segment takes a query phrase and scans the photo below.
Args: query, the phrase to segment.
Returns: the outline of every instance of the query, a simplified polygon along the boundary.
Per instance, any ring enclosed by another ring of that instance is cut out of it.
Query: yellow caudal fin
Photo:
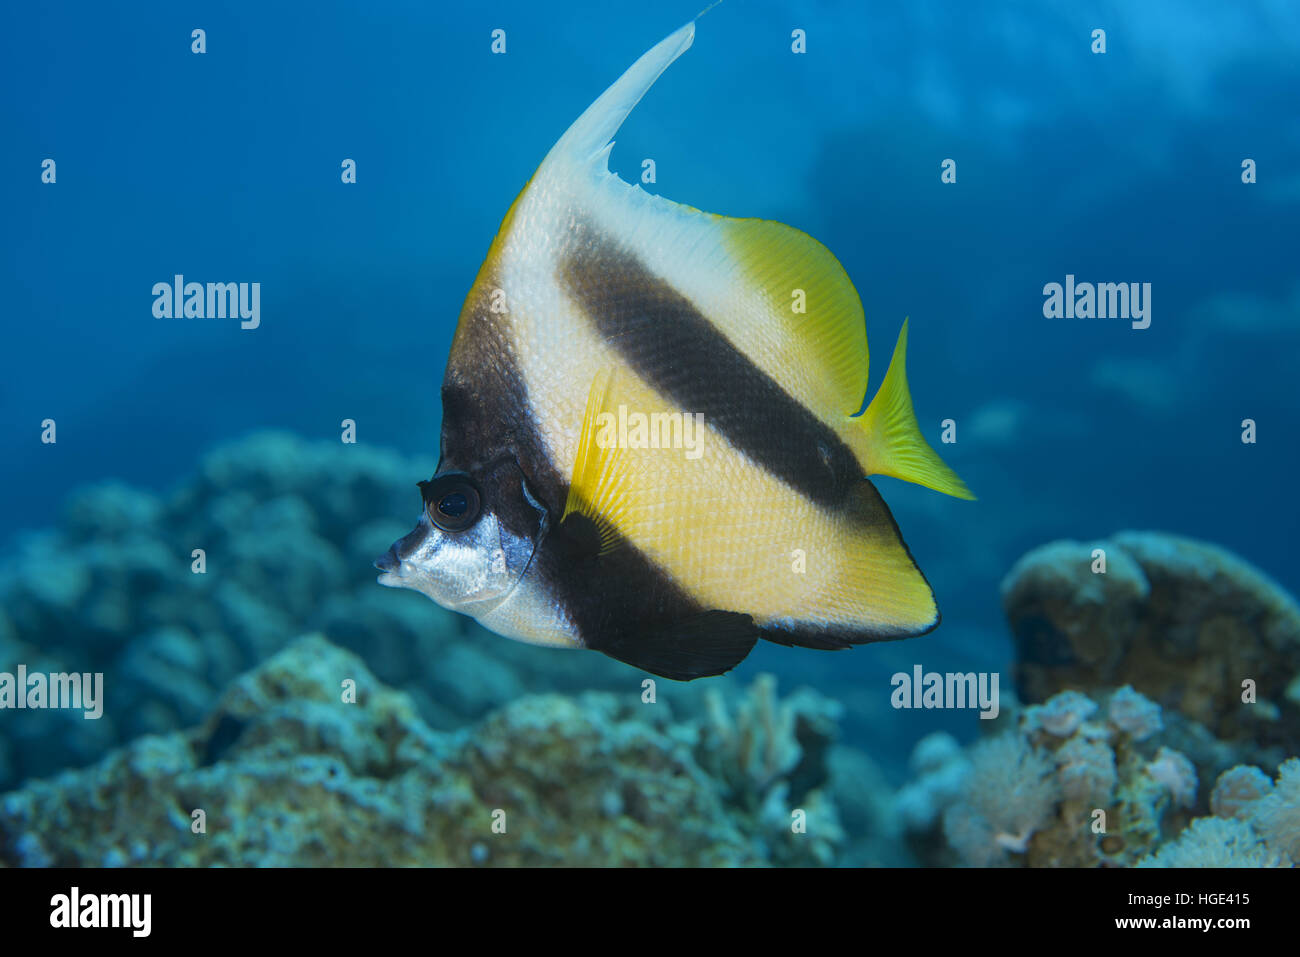
[[[974,500],[974,496],[959,477],[941,459],[922,437],[915,415],[906,379],[905,361],[908,325],[905,319],[888,371],[881,386],[867,409],[850,429],[849,439],[867,474],[882,474],[925,486],[934,490],[963,499]]]

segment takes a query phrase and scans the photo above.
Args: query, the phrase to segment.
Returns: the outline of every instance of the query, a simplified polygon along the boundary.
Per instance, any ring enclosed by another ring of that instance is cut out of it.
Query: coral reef
[[[1296,862],[1300,862],[1300,759],[1294,758],[1280,765],[1276,786],[1268,793],[1260,797],[1245,816],[1250,820],[1256,830],[1272,849],[1288,856]]]
[[[1274,783],[1258,767],[1238,765],[1221,774],[1211,793],[1210,800],[1210,809],[1215,816],[1223,818],[1243,817],[1249,814],[1249,808],[1254,802],[1270,793]]]
[[[1191,809],[1204,807],[1195,767],[1188,757],[1169,745],[1170,732],[1163,730],[1159,706],[1127,687],[1088,696],[1065,690],[1042,704],[1006,710],[996,723],[1001,729],[963,751],[950,742],[939,748],[931,738],[919,743],[913,758],[919,777],[899,792],[897,805],[910,833],[909,840],[920,861],[936,864],[1051,866],[1124,866],[1133,864],[1179,833],[1189,821]],[[1219,780],[1236,781],[1241,775],[1232,771]],[[1248,789],[1236,787],[1238,804]],[[1227,803],[1227,790],[1221,791],[1220,804]]]
[[[1081,692],[1065,691],[1055,696],[1043,705],[1036,713],[1039,726],[1049,733],[1058,737],[1068,738],[1074,734],[1082,723],[1092,716],[1097,710],[1097,704]],[[1112,698],[1111,709],[1112,720],[1114,719],[1115,703]]]
[[[1130,686],[1124,686],[1116,691],[1111,697],[1108,706],[1108,714],[1111,722],[1120,730],[1136,741],[1141,741],[1164,729],[1160,706],[1136,691]],[[1062,694],[1077,694],[1077,692],[1065,692]]]
[[[22,661],[33,671],[104,672],[105,717],[85,722],[78,711],[39,710],[0,724],[0,789],[27,782],[0,800],[0,864],[946,864],[1017,866],[1287,866],[1300,859],[1300,759],[1300,663],[1300,609],[1269,578],[1219,548],[1157,533],[1122,533],[1097,543],[1055,542],[1025,555],[1003,581],[1003,604],[1015,637],[1018,703],[1004,690],[1001,717],[981,724],[988,736],[967,748],[940,731],[914,746],[910,781],[894,794],[871,757],[837,741],[844,705],[803,688],[782,698],[770,674],[741,689],[729,678],[673,690],[670,703],[641,700],[641,676],[597,655],[567,654],[501,640],[415,594],[376,588],[370,561],[407,530],[411,483],[435,464],[375,450],[266,432],[212,451],[192,479],[164,496],[110,482],[83,488],[71,498],[58,528],[27,536],[0,570],[0,668]],[[559,693],[527,697],[532,686]]]
[[[1300,687],[1300,609],[1293,598],[1259,570],[1221,548],[1175,536],[1151,532],[1122,532],[1098,543],[1056,542],[1034,550],[1017,562],[1002,583],[1003,605],[1016,641],[1016,688],[1024,700],[1038,703],[1064,690],[1091,692],[1128,684],[1163,707],[1166,720],[1174,712],[1208,734],[1201,751],[1216,741],[1230,745],[1215,758],[1192,756],[1201,772],[1219,773],[1221,759],[1275,765],[1300,749],[1300,698],[1290,689]]]
[[[871,757],[857,748],[836,745],[831,747],[828,758],[830,780],[825,791],[835,806],[845,837],[835,864],[844,867],[910,866],[916,864],[903,842],[901,821],[895,809],[894,790],[882,770]]]
[[[1270,850],[1248,824],[1233,819],[1200,818],[1193,821],[1178,839],[1166,845],[1154,854],[1137,862],[1136,867],[1186,868],[1191,867],[1287,867],[1293,865],[1282,855]]]
[[[778,699],[772,678],[761,677],[736,708],[718,700],[707,722],[674,721],[667,705],[596,692],[523,697],[460,732],[438,732],[426,726],[409,696],[380,684],[357,656],[309,635],[233,682],[198,728],[141,738],[86,769],[65,772],[0,797],[0,862],[11,865],[687,865],[826,864],[844,839],[833,802],[824,790],[835,723],[834,706],[809,692]]]
[[[104,718],[90,723],[67,711],[26,712],[22,720],[0,723],[0,787],[95,760],[111,747],[143,734],[176,730],[195,723],[213,707],[222,688],[239,673],[263,661],[295,634],[316,630],[363,655],[380,678],[411,693],[424,719],[436,728],[456,728],[535,686],[561,691],[628,686],[628,672],[601,656],[558,653],[500,639],[415,594],[378,588],[371,562],[411,525],[419,506],[413,482],[431,474],[436,463],[359,445],[306,441],[286,433],[260,433],[210,451],[193,477],[167,496],[111,482],[83,487],[70,498],[59,527],[23,537],[0,571],[0,671],[22,661],[32,670],[102,672],[109,703]],[[193,549],[204,549],[204,573],[195,573]]]
[[[943,831],[950,844],[968,864],[987,866],[1002,860],[1006,852],[1024,853],[1032,836],[1046,824],[1060,798],[1060,783],[1056,780],[1051,756],[1012,731],[977,742],[970,754],[970,771],[956,801],[946,811],[943,820]]]
[[[1168,535],[1129,532],[1096,543],[1056,542],[1034,550],[1020,560],[1002,582],[1003,604],[1015,636],[1017,692],[1029,705],[1006,704],[990,735],[964,750],[946,736],[923,739],[913,752],[914,779],[898,792],[896,806],[917,860],[933,864],[1055,866],[1291,866],[1300,853],[1300,759],[1285,759],[1300,748],[1300,703],[1290,691],[1300,673],[1300,612],[1294,600],[1264,575],[1221,549]],[[1279,768],[1276,785],[1264,770],[1246,761]]]
[[[699,763],[724,784],[725,800],[746,813],[757,814],[783,850],[791,840],[811,845],[817,863],[828,864],[834,860],[836,846],[845,839],[834,806],[822,792],[829,775],[827,752],[836,734],[842,708],[835,702],[804,688],[782,701],[776,693],[776,677],[760,674],[734,710],[729,709],[720,690],[711,687],[706,693],[707,714],[698,751]],[[791,833],[791,809],[801,810],[808,820],[807,834]]]
[[[1198,782],[1194,766],[1186,756],[1167,747],[1161,746],[1153,759],[1147,766],[1147,773],[1155,780],[1164,786],[1174,804],[1180,807],[1191,808],[1196,802]]]
[[[1214,816],[1194,819],[1178,838],[1137,863],[1138,867],[1293,867],[1300,861],[1300,759],[1293,758],[1280,765],[1276,786],[1258,767],[1238,766],[1223,773],[1215,784],[1210,801]]]
[[[935,732],[923,738],[914,746],[910,761],[911,769],[916,778],[903,786],[895,796],[894,806],[903,830],[914,834],[924,833],[932,829],[947,807],[952,804],[961,792],[972,764],[956,739],[946,732]]]

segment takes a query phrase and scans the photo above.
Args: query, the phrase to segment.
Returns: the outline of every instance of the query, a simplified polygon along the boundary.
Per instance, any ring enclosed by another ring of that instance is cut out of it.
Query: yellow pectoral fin
[[[590,387],[574,466],[561,522],[575,512],[594,522],[600,538],[599,554],[605,554],[617,547],[622,539],[622,529],[630,528],[632,499],[635,492],[636,462],[621,445],[614,426],[617,420],[613,399],[624,379],[618,371],[610,369],[597,376]]]
[[[974,495],[952,469],[948,467],[924,439],[916,419],[907,383],[905,365],[908,325],[905,319],[887,374],[879,390],[866,410],[849,429],[849,441],[868,474],[882,474],[918,484],[958,498],[974,500]]]
[[[598,375],[590,388],[562,522],[575,512],[591,520],[599,533],[601,555],[627,541],[656,553],[683,554],[691,552],[694,537],[690,533],[706,526],[710,503],[726,497],[722,474],[708,460],[698,461],[673,444],[650,423],[660,418],[688,418],[668,407],[667,400],[625,366],[616,365]]]

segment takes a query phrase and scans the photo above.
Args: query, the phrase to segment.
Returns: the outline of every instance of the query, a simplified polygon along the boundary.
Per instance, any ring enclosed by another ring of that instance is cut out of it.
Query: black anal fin
[[[852,635],[823,630],[768,627],[761,629],[761,637],[770,642],[788,647],[801,647],[819,650],[832,651],[846,650],[852,648],[857,643],[873,640],[871,636],[862,637],[855,641]]]
[[[683,681],[722,674],[734,667],[748,655],[759,637],[759,630],[750,615],[728,611],[710,610],[667,624],[659,624],[631,633],[620,639],[597,645],[595,649],[625,663],[662,677]]]

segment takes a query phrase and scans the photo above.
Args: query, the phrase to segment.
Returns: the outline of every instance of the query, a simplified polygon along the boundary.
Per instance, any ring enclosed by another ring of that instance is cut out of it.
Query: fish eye
[[[480,515],[482,499],[476,485],[466,473],[452,472],[418,483],[425,503],[426,513],[431,522],[442,531],[449,532],[463,531],[473,525]]]

